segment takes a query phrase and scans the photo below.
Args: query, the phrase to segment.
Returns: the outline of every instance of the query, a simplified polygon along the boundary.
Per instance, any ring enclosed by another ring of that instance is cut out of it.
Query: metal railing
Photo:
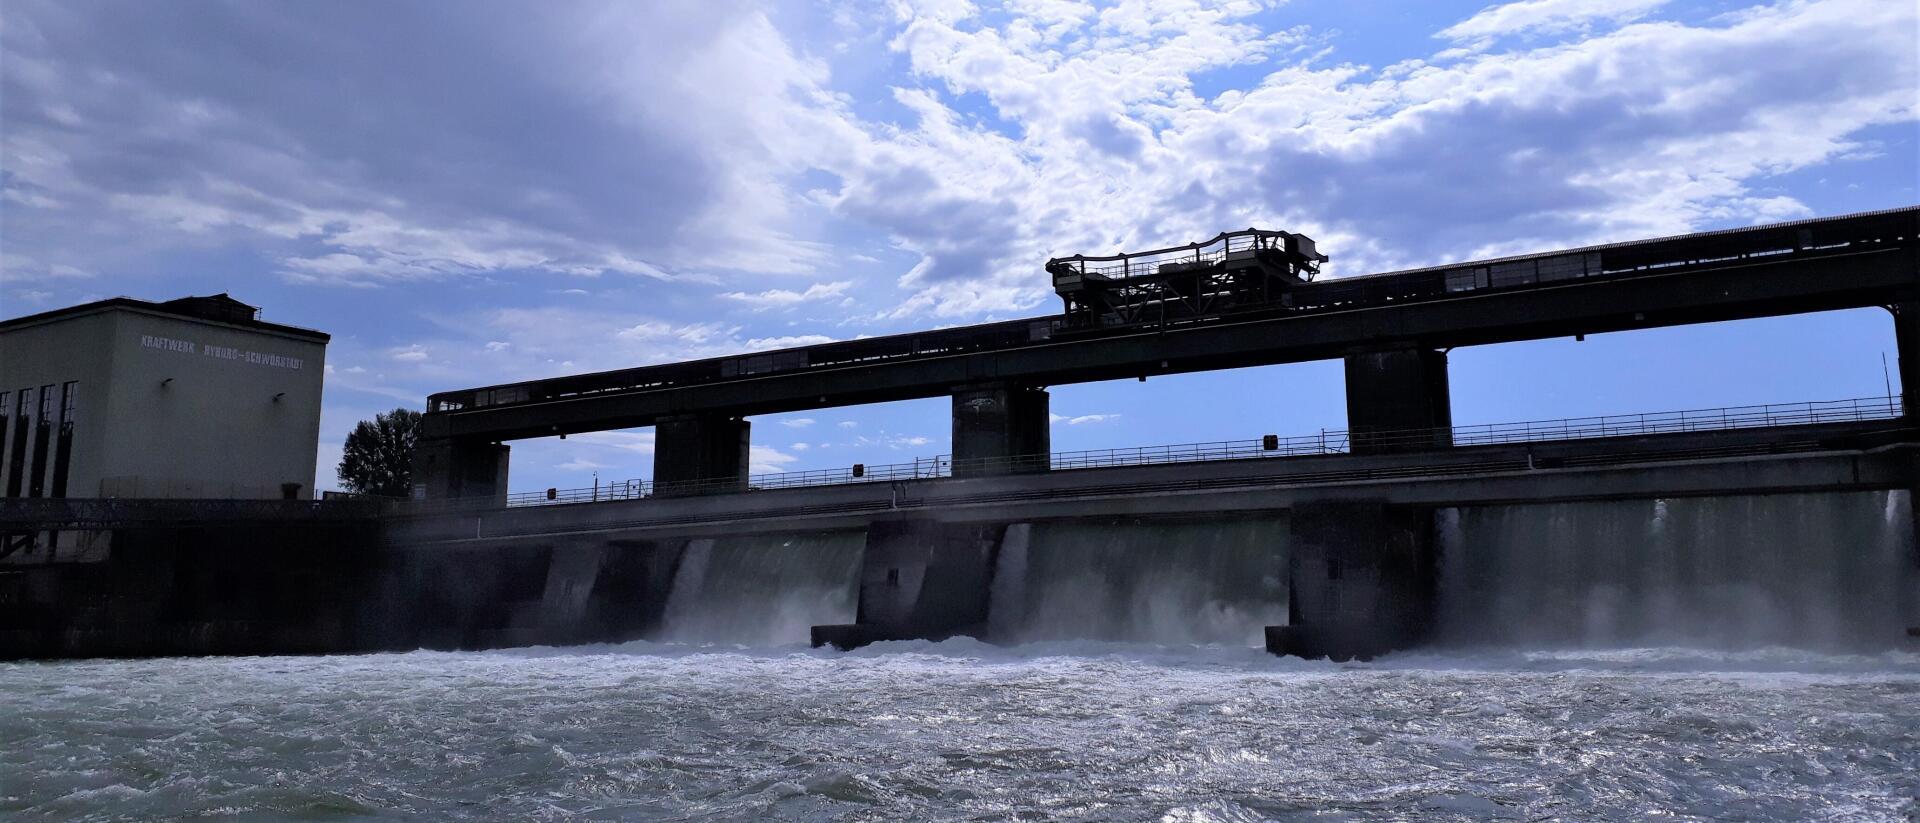
[[[1072,451],[960,462],[964,475],[991,474],[1353,453],[1353,440],[1380,451],[1579,440],[1737,429],[1899,419],[1903,407],[1899,397],[1863,398],[1471,425],[1432,429],[1360,431],[1325,429],[1316,434],[1183,444]],[[901,463],[752,475],[743,480],[731,478],[659,484],[646,480],[617,481],[588,487],[508,494],[509,507],[647,499],[654,496],[934,479],[954,476],[955,460],[950,454]]]

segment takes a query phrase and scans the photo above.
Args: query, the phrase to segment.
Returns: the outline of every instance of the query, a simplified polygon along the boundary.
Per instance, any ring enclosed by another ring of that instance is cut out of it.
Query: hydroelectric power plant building
[[[157,302],[121,297],[0,321],[0,489],[7,498],[128,498],[309,499],[313,492],[327,333],[261,321],[258,309],[221,294]]]
[[[6,499],[0,532],[116,530],[106,562],[0,573],[0,657],[490,647],[634,640],[825,645],[974,636],[994,643],[1073,639],[1258,644],[1283,655],[1353,657],[1451,641],[1903,647],[1920,617],[1920,572],[1912,500],[1920,478],[1920,208],[1907,208],[1333,279],[1316,278],[1321,251],[1302,235],[1250,229],[1159,251],[1047,261],[1063,310],[1050,316],[434,393],[429,399],[414,460],[415,501]],[[1454,348],[1851,309],[1891,328],[1902,395],[1473,425],[1453,420],[1446,354]],[[1059,453],[1048,442],[1049,389],[1063,385],[1320,360],[1343,361],[1348,426],[1298,438],[1249,430],[1240,441]],[[951,401],[953,453],[910,464],[748,476],[751,416],[940,396]],[[645,426],[656,432],[652,479],[588,490],[508,490],[511,441]]]

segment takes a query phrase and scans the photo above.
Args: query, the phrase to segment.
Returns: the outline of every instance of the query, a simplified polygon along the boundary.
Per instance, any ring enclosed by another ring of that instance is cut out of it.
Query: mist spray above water
[[[858,604],[858,576],[866,540],[861,531],[690,540],[682,557],[663,616],[659,639],[672,642],[766,646],[808,643],[812,625],[854,622]]]
[[[1440,643],[1535,648],[1683,646],[1719,649],[1789,646],[1818,650],[1884,649],[1900,644],[1906,626],[1920,624],[1920,572],[1911,556],[1909,495],[1891,492],[1596,502],[1441,509],[1435,513],[1440,569],[1436,638]],[[1263,627],[1287,623],[1287,519],[1280,517],[1168,522],[1060,522],[1010,525],[1000,548],[989,600],[987,639],[1000,644],[1071,640],[1259,646]],[[806,643],[811,626],[855,621],[864,535],[844,532],[695,540],[687,546],[666,607],[659,640],[765,646]]]
[[[1909,494],[1899,492],[1806,494],[1479,507],[1443,510],[1437,514],[1441,556],[1440,638],[1443,642],[1532,646],[1694,646],[1732,648],[1783,645],[1819,649],[1889,648],[1920,618],[1920,576],[1910,555]]]
[[[1284,517],[1193,522],[1066,522],[1011,526],[1000,550],[989,613],[989,638],[998,643],[1083,639],[1174,644],[1261,645],[1264,626],[1285,623],[1287,611],[1286,560],[1287,525]]]

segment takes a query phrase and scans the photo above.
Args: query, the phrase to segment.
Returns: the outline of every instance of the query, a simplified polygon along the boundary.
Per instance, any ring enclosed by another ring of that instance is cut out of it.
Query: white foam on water
[[[847,654],[791,647],[732,650],[681,644],[634,643],[585,649],[286,658],[193,659],[0,665],[0,817],[150,819],[200,815],[406,819],[975,819],[1042,818],[1248,820],[1314,815],[1433,820],[1650,817],[1895,819],[1913,809],[1920,654],[1826,655],[1783,649],[1733,653],[1687,649],[1391,655],[1364,665],[1285,660],[1248,650],[1073,641],[1012,647],[965,641],[889,643]]]

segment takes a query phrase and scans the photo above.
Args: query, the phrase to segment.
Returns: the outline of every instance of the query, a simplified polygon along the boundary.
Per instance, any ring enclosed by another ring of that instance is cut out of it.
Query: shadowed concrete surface
[[[1240,460],[821,487],[547,507],[439,511],[413,504],[38,500],[0,508],[0,529],[16,536],[0,566],[0,653],[8,657],[292,653],[421,648],[463,649],[655,639],[683,642],[859,645],[877,640],[971,635],[1004,642],[1063,636],[1259,644],[1281,653],[1342,657],[1374,655],[1431,641],[1444,564],[1475,556],[1446,535],[1446,523],[1487,523],[1481,512],[1558,505],[1577,513],[1621,504],[1707,500],[1793,501],[1862,494],[1907,494],[1917,464],[1905,430],[1885,421],[1383,454]],[[1833,528],[1799,530],[1799,544],[1869,528],[1889,548],[1872,563],[1826,563],[1849,574],[1896,580],[1920,565],[1912,546],[1911,509],[1879,504],[1831,509]],[[1672,556],[1719,556],[1702,533],[1659,538]],[[1916,620],[1912,604],[1892,598],[1864,625]],[[1482,577],[1544,575],[1480,558]],[[1627,549],[1595,544],[1583,551],[1598,556]]]

